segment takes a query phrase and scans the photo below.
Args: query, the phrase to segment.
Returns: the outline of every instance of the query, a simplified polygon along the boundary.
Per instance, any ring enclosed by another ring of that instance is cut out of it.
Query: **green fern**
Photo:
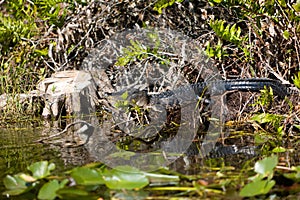
[[[118,58],[117,63],[116,61],[115,65],[120,66],[125,66],[128,64],[137,60],[142,60],[147,58],[151,56],[157,59],[160,64],[164,64],[168,65],[169,64],[169,60],[162,55],[158,53],[158,50],[160,45],[160,41],[158,35],[155,33],[149,33],[148,36],[150,40],[154,43],[154,47],[150,47],[146,46],[140,42],[139,41],[135,41],[131,40],[130,42],[131,44],[132,45],[122,49],[122,56]]]
[[[222,39],[233,43],[237,45],[240,45],[245,39],[245,37],[242,37],[241,34],[241,28],[236,26],[236,24],[232,25],[227,25],[225,28],[225,21],[223,20],[211,20],[210,23],[211,28],[212,28],[217,35],[218,36]]]
[[[300,72],[299,72],[294,76],[293,80],[294,84],[297,88],[300,88]]]
[[[35,23],[29,19],[26,24],[20,20],[16,20],[13,18],[3,16],[0,12],[0,50],[4,52],[5,52],[11,47],[12,47],[16,44],[21,40],[21,38],[28,38],[32,37],[37,30]]]
[[[256,101],[254,105],[256,104],[267,107],[270,107],[272,102],[273,102],[274,98],[274,95],[273,90],[270,86],[270,88],[268,88],[265,86],[263,90],[260,90],[261,93],[260,96]]]

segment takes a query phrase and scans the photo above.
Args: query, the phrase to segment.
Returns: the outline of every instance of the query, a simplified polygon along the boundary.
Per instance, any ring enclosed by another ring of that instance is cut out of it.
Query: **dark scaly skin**
[[[156,103],[164,105],[179,105],[184,102],[185,99],[191,99],[201,97],[205,93],[206,93],[212,96],[215,95],[220,95],[227,91],[235,91],[233,90],[242,91],[248,91],[257,92],[265,88],[272,87],[274,94],[278,96],[283,99],[284,97],[288,95],[288,91],[287,87],[276,80],[265,78],[249,78],[247,79],[221,80],[209,82],[201,82],[179,87],[171,91],[171,90],[156,94],[147,94],[146,90],[140,91],[135,91],[129,95],[129,100],[134,101],[137,105],[142,106],[149,104],[154,104]],[[124,92],[117,92],[112,95],[120,95]],[[161,101],[165,99],[167,101]]]
[[[225,146],[221,144],[218,144],[207,156],[206,154],[206,158],[216,158],[228,156],[236,154],[242,154],[250,156],[254,156],[258,154],[259,152],[259,148],[261,147],[255,146],[251,146],[239,147],[235,145],[229,145]],[[195,143],[192,143],[190,147],[187,150],[185,154],[189,157],[192,156],[196,156],[200,154],[199,149]]]
[[[158,102],[162,99],[168,98],[167,104],[172,105],[177,105],[183,103],[180,99],[181,96],[189,95],[193,95],[196,97],[198,97],[205,93],[212,95],[220,95],[227,91],[235,91],[233,90],[242,91],[248,91],[257,92],[265,88],[271,87],[274,93],[281,98],[283,98],[288,95],[287,87],[276,80],[265,78],[251,78],[247,79],[222,80],[209,82],[202,82],[193,84],[186,86],[180,87],[172,91],[168,91],[157,94],[153,94],[148,96],[148,102]]]

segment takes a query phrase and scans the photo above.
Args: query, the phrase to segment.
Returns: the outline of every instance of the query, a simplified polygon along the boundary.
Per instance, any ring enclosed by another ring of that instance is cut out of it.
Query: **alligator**
[[[263,89],[268,88],[272,88],[274,94],[278,96],[280,99],[284,99],[290,92],[288,87],[277,80],[266,78],[249,78],[245,79],[223,80],[212,81],[210,82],[201,82],[184,86],[179,87],[173,90],[169,90],[164,92],[158,93],[149,93],[145,90],[132,92],[129,96],[129,100],[140,106],[155,105],[155,106],[159,105],[157,109],[163,109],[163,107],[172,107],[185,104],[185,101],[191,100],[191,98],[200,98],[208,94],[209,96],[220,95],[227,91],[247,91],[258,92]],[[224,157],[227,155],[241,154],[240,153],[252,156],[256,155],[258,151],[258,147],[253,146],[239,147],[235,145],[229,145],[227,146],[219,145],[212,150],[207,156],[209,158],[220,157]],[[187,150],[186,155],[191,156],[199,154],[199,149],[196,144],[192,144]],[[152,136],[148,137],[151,138]]]
[[[191,84],[187,86],[182,86],[175,89],[156,94],[148,94],[146,90],[140,91],[133,91],[129,97],[130,101],[134,101],[137,105],[142,106],[149,104],[162,104],[166,106],[181,105],[186,100],[190,98],[189,95],[199,98],[207,92],[210,96],[220,95],[227,91],[247,91],[258,92],[266,87],[270,87],[277,96],[282,99],[289,94],[288,88],[283,84],[277,80],[266,78],[249,78],[245,79],[221,80],[216,81],[206,82],[202,82]]]

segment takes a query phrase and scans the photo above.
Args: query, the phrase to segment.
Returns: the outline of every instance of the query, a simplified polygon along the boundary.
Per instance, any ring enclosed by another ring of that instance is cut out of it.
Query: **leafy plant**
[[[117,100],[115,104],[113,105],[117,108],[128,108],[130,103],[128,100],[128,91],[127,91],[123,93],[122,93],[120,97],[120,100]]]
[[[176,1],[176,3],[180,3],[184,1],[182,0],[157,0],[155,4],[153,10],[157,11],[160,14],[162,14],[162,9],[166,8],[173,5]]]
[[[209,24],[210,26],[218,36],[222,39],[235,44],[237,45],[241,45],[241,43],[247,38],[241,36],[241,28],[236,26],[236,24],[230,25],[229,23],[225,28],[225,25],[224,25],[226,21],[222,20],[211,20]]]
[[[236,24],[230,25],[229,23],[226,27],[225,25],[226,21],[222,20],[211,20],[209,24],[219,38],[218,43],[214,48],[212,48],[209,42],[206,48],[206,54],[210,57],[215,57],[221,60],[223,56],[228,56],[228,55],[225,50],[221,41],[222,40],[232,43],[236,45],[244,52],[245,58],[247,60],[249,59],[250,53],[247,46],[244,45],[245,40],[246,42],[247,37],[243,36],[241,36],[241,29],[239,26],[238,28]]]
[[[120,66],[124,66],[133,61],[137,59],[144,59],[148,57],[148,55],[149,49],[145,46],[141,44],[141,43],[137,41],[133,41],[131,40],[130,42],[132,46],[127,47],[122,49],[123,55],[123,56],[118,58],[117,62],[114,64]]]
[[[273,155],[273,156],[265,158],[262,160],[258,161],[255,163],[254,170],[257,174],[254,176],[248,179],[252,181],[251,182],[244,186],[240,192],[240,196],[245,197],[250,197],[258,195],[267,194],[272,188],[275,184],[276,182],[272,179],[274,174],[274,170],[278,163],[278,157]]]
[[[295,182],[299,183],[300,181],[300,166],[295,166],[297,167],[292,166],[294,167],[291,167],[291,171],[293,172],[289,173],[284,173],[284,176],[289,179],[291,179]]]
[[[52,1],[38,0],[31,1],[23,0],[9,0],[1,3],[2,11],[0,15],[0,75],[1,79],[0,86],[0,94],[7,93],[7,95],[11,95],[15,101],[10,103],[6,110],[0,110],[6,113],[2,117],[4,118],[10,116],[16,117],[23,114],[22,109],[23,105],[18,102],[16,96],[21,93],[25,93],[35,88],[35,83],[42,78],[48,73],[44,64],[42,64],[44,58],[48,58],[48,49],[45,44],[44,39],[40,37],[41,31],[45,31],[41,25],[48,27],[52,26],[54,30],[57,26],[61,26],[69,9],[72,9],[77,2],[83,5],[83,1],[59,0],[50,0]],[[30,115],[35,113],[26,113]]]
[[[260,105],[260,106],[269,108],[271,105],[274,99],[273,89],[270,87],[269,89],[266,87],[265,86],[263,90],[260,90],[260,95],[258,99],[256,101],[254,105]]]
[[[66,16],[69,6],[69,1],[63,0],[35,0],[34,3],[35,9],[37,9],[38,16],[43,20],[47,20],[51,26],[51,24],[54,24],[59,27],[61,27],[62,26]],[[63,7],[66,6],[66,8]]]
[[[120,56],[115,64],[115,65],[120,66],[125,66],[130,63],[137,60],[142,60],[147,58],[150,56],[154,57],[154,58],[158,59],[161,64],[167,64],[170,62],[164,58],[166,57],[159,54],[158,51],[160,44],[159,38],[157,34],[153,33],[149,34],[148,35],[149,39],[154,43],[153,47],[146,46],[140,42],[136,41],[130,40],[131,46],[122,49],[122,56]]]
[[[257,114],[252,117],[251,120],[253,120],[261,124],[265,124],[268,123],[272,125],[272,126],[278,130],[280,127],[280,122],[282,121],[283,117],[282,115],[277,114],[263,113],[259,113],[261,114]]]
[[[4,178],[3,183],[4,181],[4,185],[8,190],[4,192],[4,194],[9,195],[18,195],[29,191],[38,185],[38,180],[46,177],[50,175],[50,171],[54,170],[56,166],[52,163],[50,164],[49,165],[47,161],[43,161],[32,164],[28,167],[28,171],[29,169],[33,175],[30,175],[22,173],[12,176],[8,175]]]
[[[294,76],[293,81],[296,87],[300,89],[300,72],[299,72]]]
[[[117,167],[113,169],[108,169],[105,165],[97,163],[92,163],[85,166],[74,168],[59,176],[54,176],[53,172],[55,165],[46,161],[31,164],[28,168],[32,175],[24,173],[19,173],[15,175],[7,175],[3,180],[7,190],[3,192],[3,195],[18,196],[24,194],[36,195],[38,199],[77,199],[82,198],[95,199],[99,199],[99,187],[102,196],[108,191],[109,194],[116,193],[127,194],[131,192],[143,191],[158,191],[161,193],[170,191],[174,192],[179,191],[181,195],[188,194],[189,196],[194,195],[202,195],[207,192],[217,194],[223,194],[222,190],[230,185],[234,181],[233,185],[240,184],[238,177],[232,178],[232,172],[225,165],[222,171],[219,167],[212,169],[210,176],[215,175],[216,183],[209,184],[201,179],[199,175],[181,175],[164,169],[154,173],[145,172],[127,165]],[[255,175],[249,178],[249,183],[245,185],[240,191],[240,196],[245,197],[250,197],[258,195],[268,194],[276,183],[274,179],[275,169],[278,163],[278,156],[273,155],[256,162],[254,168]],[[289,168],[289,171],[283,174],[287,178],[297,183],[300,181],[300,166]],[[185,183],[184,187],[177,183]],[[217,174],[213,170],[218,170]]]
[[[75,2],[70,0],[34,0],[29,3],[25,0],[10,0],[7,4],[7,6],[12,14],[18,19],[38,18],[44,21],[45,21],[51,25],[53,24],[59,27],[62,25],[65,19],[67,12],[74,7]],[[80,4],[84,4],[84,2],[82,1],[75,1]]]
[[[220,60],[226,56],[228,56],[228,54],[227,54],[225,49],[223,47],[221,40],[218,40],[218,44],[213,47],[212,48],[210,43],[209,42],[206,48],[206,55],[210,57],[211,58],[216,58]]]
[[[21,20],[17,20],[13,18],[4,16],[0,12],[0,55],[2,55],[9,50],[9,48],[13,47],[14,46],[20,42],[22,38],[26,38],[27,39],[33,36],[37,31],[37,29],[35,23],[30,19],[25,23]]]

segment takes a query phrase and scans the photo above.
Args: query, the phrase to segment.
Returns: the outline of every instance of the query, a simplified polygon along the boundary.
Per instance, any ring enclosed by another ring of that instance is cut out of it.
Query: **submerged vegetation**
[[[266,77],[275,78],[300,88],[300,2],[265,0],[259,2],[248,0],[214,0],[202,1],[160,0],[152,1],[126,0],[118,1],[32,0],[10,0],[0,2],[0,95],[7,94],[7,99],[14,99],[5,110],[1,109],[1,121],[5,122],[9,119],[24,117],[24,105],[20,104],[18,94],[25,93],[35,89],[37,82],[55,72],[70,69],[80,69],[83,60],[89,50],[102,40],[124,30],[140,26],[158,27],[165,26],[183,33],[201,43],[199,47],[210,57],[224,78]],[[299,158],[300,109],[299,100],[299,93],[278,101],[269,88],[265,88],[257,98],[242,109],[238,108],[234,118],[230,122],[233,127],[242,124],[252,135],[254,144],[260,147],[259,161],[256,157],[240,163],[235,167],[221,158],[208,159],[203,166],[196,170],[196,174],[188,175],[163,168],[156,172],[148,173],[126,166],[115,169],[111,169],[100,163],[94,163],[72,169],[59,175],[54,174],[55,164],[44,161],[34,163],[27,168],[31,173],[24,172],[6,176],[3,183],[7,190],[2,193],[7,196],[23,195],[24,199],[36,198],[41,199],[65,199],[72,198],[95,199],[112,197],[121,199],[136,198],[145,199],[150,196],[164,198],[168,196],[197,198],[202,197],[221,198],[225,196],[235,198],[259,196],[260,199],[269,198],[274,199],[289,196],[293,199],[300,196],[300,159],[289,162],[287,154]],[[125,66],[154,55],[160,62],[168,63],[168,57],[158,53],[156,47],[160,44],[158,39],[156,45],[152,50],[132,40],[131,47],[124,49],[124,53],[117,61],[116,65]],[[37,113],[32,113],[26,109],[26,116],[31,116]],[[127,102],[118,102],[120,106],[127,106]],[[243,137],[239,134],[232,137]]]

